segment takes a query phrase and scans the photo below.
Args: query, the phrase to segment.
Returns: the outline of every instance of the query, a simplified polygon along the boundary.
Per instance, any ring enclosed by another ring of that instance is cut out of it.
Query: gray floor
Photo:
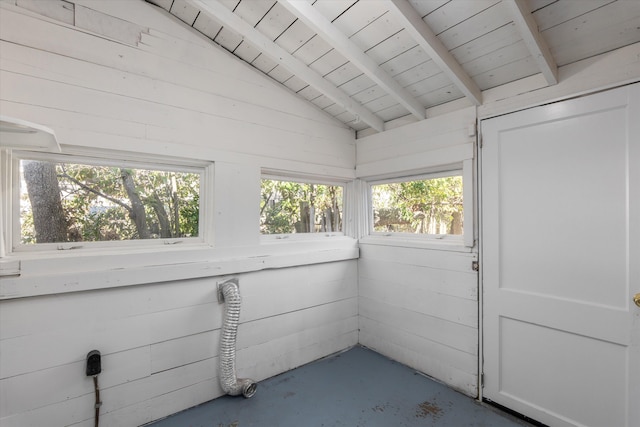
[[[423,376],[411,369],[363,347],[356,347],[347,351],[309,364],[259,383],[257,392],[251,399],[225,396],[151,424],[155,427],[228,427],[264,426],[268,427],[345,426],[453,426],[522,427],[528,424],[480,403]]]

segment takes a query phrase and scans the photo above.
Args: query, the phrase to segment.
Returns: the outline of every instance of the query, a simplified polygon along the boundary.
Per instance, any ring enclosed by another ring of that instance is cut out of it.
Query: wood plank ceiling
[[[482,91],[540,73],[550,86],[557,83],[559,67],[640,41],[640,0],[294,0],[146,0],[163,8],[235,55],[355,130],[373,129],[381,132],[390,121],[410,116],[415,120],[424,120],[428,108],[463,98],[471,105],[482,105]]]

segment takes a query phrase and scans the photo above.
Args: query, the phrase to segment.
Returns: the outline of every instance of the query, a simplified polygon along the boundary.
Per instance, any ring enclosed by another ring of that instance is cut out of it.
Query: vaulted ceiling
[[[559,67],[640,41],[640,0],[294,0],[146,0],[164,9],[249,64],[357,131],[369,128],[381,131],[388,122],[409,116],[417,120],[425,119],[428,108],[463,98],[470,106],[483,103],[483,91],[536,74],[542,73],[548,85],[557,84]]]

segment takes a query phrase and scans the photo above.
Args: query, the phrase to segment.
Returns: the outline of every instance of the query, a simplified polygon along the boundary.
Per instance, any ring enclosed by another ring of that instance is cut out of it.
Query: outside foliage
[[[198,236],[200,175],[196,173],[138,169],[28,160],[21,160],[21,195],[20,212],[22,244],[192,237]],[[462,176],[452,176],[440,178],[372,185],[372,197],[374,213],[374,231],[432,234],[462,234]],[[342,186],[263,179],[261,183],[260,230],[263,234],[342,232],[342,212],[343,190]]]
[[[439,178],[382,184],[372,186],[372,199],[374,219],[374,232],[397,232],[427,234],[449,234],[458,235],[462,234],[463,227],[462,220],[463,216],[462,181],[462,176],[452,176]]]
[[[342,230],[342,208],[343,192],[340,186],[263,179],[261,183],[260,230],[262,234],[308,233],[319,232],[338,232]]]
[[[162,171],[28,160],[21,160],[21,191],[20,212],[22,244],[86,241],[100,241],[192,237],[198,236],[200,175],[196,173]]]

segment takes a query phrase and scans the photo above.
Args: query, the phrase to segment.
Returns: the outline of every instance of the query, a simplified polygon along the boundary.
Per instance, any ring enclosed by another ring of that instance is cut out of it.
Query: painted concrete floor
[[[469,398],[402,365],[363,347],[355,347],[347,351],[309,364],[260,382],[256,394],[251,398],[225,396],[171,416],[150,425],[154,427],[245,427],[250,426],[273,427],[335,427],[339,426],[360,427],[440,426],[463,427],[467,426],[506,427],[519,427],[531,425]]]

